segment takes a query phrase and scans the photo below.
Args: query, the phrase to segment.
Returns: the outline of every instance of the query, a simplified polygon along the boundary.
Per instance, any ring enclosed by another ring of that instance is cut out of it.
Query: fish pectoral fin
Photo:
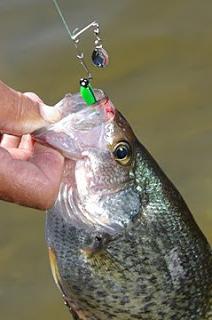
[[[107,245],[110,241],[112,239],[109,239],[108,235],[100,235],[102,236],[97,236],[91,245],[82,249],[81,250],[81,251],[84,255],[91,266],[96,269],[103,272],[107,271],[108,272],[116,271],[120,272],[124,270],[123,269],[119,263],[119,262],[115,260],[107,250]]]
[[[81,250],[84,255],[85,255],[87,260],[92,267],[97,268],[99,269],[97,270],[108,271],[114,271],[116,268],[116,270],[121,269],[119,265],[113,258],[110,254],[110,253],[105,250],[93,251],[92,248],[88,247]]]

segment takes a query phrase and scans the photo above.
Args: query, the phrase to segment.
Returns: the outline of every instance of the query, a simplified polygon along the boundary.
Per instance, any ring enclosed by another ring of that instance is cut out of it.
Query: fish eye
[[[130,146],[128,142],[124,141],[123,141],[116,144],[113,150],[113,154],[115,158],[115,160],[121,164],[122,165],[128,165],[130,163],[132,156],[132,151]]]

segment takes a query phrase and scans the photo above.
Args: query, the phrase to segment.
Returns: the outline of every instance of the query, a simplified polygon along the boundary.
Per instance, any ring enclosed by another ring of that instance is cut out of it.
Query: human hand
[[[41,101],[39,97],[32,93],[23,94],[11,89],[0,81],[0,129],[1,133],[0,152],[0,199],[17,203],[27,206],[41,209],[45,209],[52,206],[58,193],[60,183],[63,170],[63,164],[64,160],[61,154],[57,151],[49,147],[38,144],[33,142],[30,133],[40,128],[49,123],[59,120],[60,116],[57,110],[52,107],[47,106]]]

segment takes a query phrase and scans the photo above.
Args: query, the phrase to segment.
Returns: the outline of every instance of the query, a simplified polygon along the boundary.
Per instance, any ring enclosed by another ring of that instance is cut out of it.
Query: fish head
[[[83,222],[94,226],[110,233],[115,233],[127,223],[134,215],[138,213],[140,206],[140,202],[138,194],[135,189],[133,178],[133,172],[135,156],[135,148],[137,141],[133,132],[127,121],[113,105],[109,98],[105,96],[101,90],[95,90],[95,94],[98,102],[91,106],[87,106],[79,94],[68,95],[56,106],[61,113],[62,119],[58,122],[40,130],[34,134],[36,140],[49,145],[62,152],[66,159],[66,165],[62,184],[68,191],[68,195],[60,190],[59,198],[67,198],[69,210],[68,216],[73,218],[73,216],[81,217]]]

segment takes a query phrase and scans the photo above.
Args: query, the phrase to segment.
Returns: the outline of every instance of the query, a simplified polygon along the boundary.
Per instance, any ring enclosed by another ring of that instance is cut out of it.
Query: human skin
[[[41,209],[45,209],[52,206],[57,195],[63,170],[63,166],[64,160],[62,155],[57,151],[49,147],[34,143],[30,135],[33,131],[42,127],[47,124],[59,120],[60,116],[57,110],[52,107],[46,106],[38,96],[33,93],[21,93],[10,88],[0,81],[0,130],[1,134],[0,147],[0,199],[3,200],[17,203],[26,206]]]

